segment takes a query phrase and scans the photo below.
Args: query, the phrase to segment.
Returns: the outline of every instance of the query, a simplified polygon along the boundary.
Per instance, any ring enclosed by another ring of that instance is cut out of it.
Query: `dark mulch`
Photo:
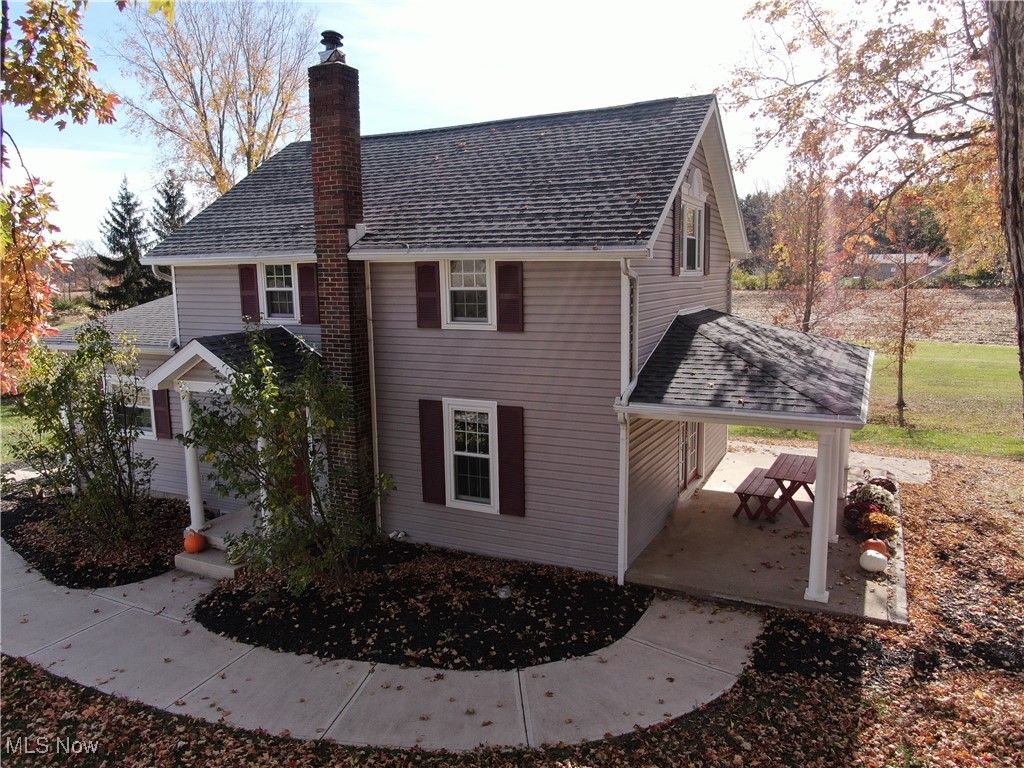
[[[48,580],[60,586],[90,589],[134,583],[166,572],[174,568],[174,556],[182,550],[182,537],[189,520],[187,505],[178,500],[150,499],[145,515],[148,523],[129,544],[100,547],[86,536],[74,533],[62,519],[68,498],[60,496],[37,496],[29,483],[21,483],[5,494],[0,509],[0,533],[10,545]]]
[[[634,586],[619,587],[611,579],[570,569],[515,562],[390,541],[373,548],[349,583],[342,589],[311,588],[298,597],[286,592],[282,581],[266,575],[245,574],[220,586],[196,607],[194,617],[209,629],[250,644],[333,659],[348,659],[462,670],[509,670],[592,653],[622,637],[636,623],[651,602],[652,590]],[[500,598],[499,589],[507,584],[512,596]]]

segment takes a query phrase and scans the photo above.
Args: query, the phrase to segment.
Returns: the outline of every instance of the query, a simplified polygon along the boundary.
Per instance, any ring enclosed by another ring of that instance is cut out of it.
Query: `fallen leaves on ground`
[[[1018,656],[1024,616],[1024,462],[932,454],[934,481],[926,486],[902,486],[911,627],[876,626],[852,619],[768,610],[765,631],[756,643],[751,664],[730,692],[692,713],[646,729],[584,745],[533,750],[480,750],[465,754],[354,748],[333,744],[285,739],[203,722],[130,703],[54,677],[22,660],[3,659],[2,739],[24,737],[96,739],[97,755],[4,754],[4,765],[261,766],[460,766],[574,768],[645,766],[1019,766],[1024,749],[1024,673]]]

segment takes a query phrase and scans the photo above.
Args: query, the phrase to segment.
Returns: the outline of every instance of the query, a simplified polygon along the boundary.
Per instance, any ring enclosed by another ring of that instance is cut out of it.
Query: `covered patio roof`
[[[618,405],[620,411],[650,417],[808,429],[817,427],[855,429],[866,424],[873,351],[868,348],[707,309],[678,314]]]
[[[827,565],[829,544],[838,544],[837,525],[848,467],[850,431],[866,425],[873,354],[872,349],[707,309],[680,312],[671,322],[655,350],[614,406],[627,430],[631,418],[750,425],[814,430],[818,438],[815,491],[807,587],[804,600],[828,602]],[[620,504],[620,581],[624,580],[626,561],[624,540],[628,510],[624,502]]]

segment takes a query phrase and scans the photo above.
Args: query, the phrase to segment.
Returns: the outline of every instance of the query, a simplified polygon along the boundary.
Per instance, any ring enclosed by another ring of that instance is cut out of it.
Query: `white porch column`
[[[839,429],[838,433],[834,460],[833,464],[834,468],[833,474],[834,482],[833,496],[835,507],[830,518],[830,543],[838,543],[838,532],[841,526],[841,516],[847,489],[850,436],[850,429]]]
[[[198,453],[197,449],[193,444],[185,447],[185,457],[186,479],[191,522],[190,526],[192,530],[199,531],[206,527],[205,514],[203,504]],[[181,393],[183,432],[187,433],[192,429],[191,406],[191,393],[183,386]]]
[[[830,517],[834,526],[834,512],[836,504],[835,490],[836,480],[834,470],[839,439],[838,429],[825,429],[818,432],[817,474],[815,486],[815,495],[811,535],[811,547],[809,568],[808,585],[804,595],[805,600],[827,603],[829,595],[827,588],[827,559],[830,530]]]

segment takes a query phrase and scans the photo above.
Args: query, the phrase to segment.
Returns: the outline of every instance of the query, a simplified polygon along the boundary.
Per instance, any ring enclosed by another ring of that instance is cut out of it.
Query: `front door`
[[[700,468],[700,440],[702,431],[701,424],[697,422],[683,422],[680,426],[680,489],[685,489],[699,476]]]

